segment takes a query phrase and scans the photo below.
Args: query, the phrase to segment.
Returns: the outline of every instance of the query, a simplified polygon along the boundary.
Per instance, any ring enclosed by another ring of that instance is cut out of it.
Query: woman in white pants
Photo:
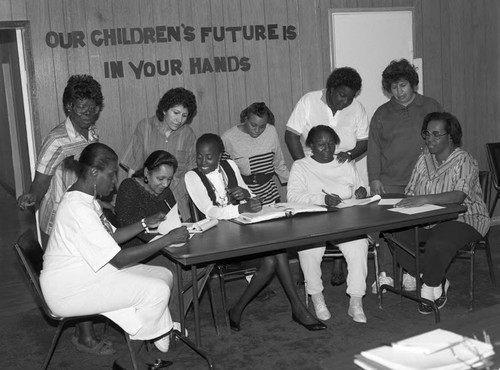
[[[315,127],[309,132],[306,143],[312,149],[312,156],[295,161],[291,169],[288,186],[287,198],[289,202],[304,203],[332,206],[338,205],[344,199],[355,198],[364,198],[367,194],[353,163],[339,163],[334,156],[336,146],[339,142],[339,137],[331,127],[320,125]],[[345,256],[348,268],[347,283],[347,294],[351,297],[348,312],[355,322],[366,323],[367,321],[362,305],[362,298],[365,294],[366,288],[368,241],[367,237],[358,239],[340,240],[334,242]],[[324,299],[321,275],[321,263],[325,250],[325,246],[316,246],[312,248],[303,250],[298,253],[301,266],[305,279],[306,291],[311,297],[317,317],[321,320],[328,320],[331,316]]]

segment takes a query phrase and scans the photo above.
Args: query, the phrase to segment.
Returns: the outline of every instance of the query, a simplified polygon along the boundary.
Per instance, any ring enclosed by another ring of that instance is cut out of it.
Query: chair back
[[[489,167],[492,174],[494,187],[498,190],[500,189],[500,142],[498,143],[486,143],[486,149]]]
[[[47,305],[44,298],[41,290],[39,277],[43,264],[43,250],[35,236],[33,230],[29,229],[21,235],[13,246],[13,247],[23,270],[26,278],[35,296],[36,301],[48,316],[56,320],[60,319],[58,316],[54,315]]]
[[[190,212],[191,214],[191,218],[192,222],[196,222],[200,221],[206,217],[199,211],[199,210],[194,203],[190,197],[189,198],[188,200]]]
[[[483,200],[485,203],[488,210],[489,211],[490,211],[491,187],[492,186],[491,175],[489,171],[479,171],[479,181],[480,185],[483,195]]]

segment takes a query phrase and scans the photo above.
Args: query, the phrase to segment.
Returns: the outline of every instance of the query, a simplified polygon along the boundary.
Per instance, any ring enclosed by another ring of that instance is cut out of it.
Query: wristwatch
[[[149,233],[150,229],[149,231],[149,228],[145,222],[145,218],[144,218],[140,221],[142,225],[142,226],[145,230],[145,231]]]
[[[351,161],[353,158],[352,153],[349,151],[345,152],[349,155]]]

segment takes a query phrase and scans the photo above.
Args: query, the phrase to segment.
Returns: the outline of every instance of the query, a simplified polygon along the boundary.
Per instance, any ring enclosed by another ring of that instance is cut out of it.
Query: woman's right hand
[[[17,199],[17,204],[20,209],[24,211],[26,208],[32,206],[36,204],[36,195],[32,193],[26,193],[22,195]]]
[[[325,195],[325,203],[327,206],[332,207],[336,206],[342,202],[342,200],[338,195],[334,194],[329,194]]]
[[[381,195],[385,193],[385,190],[383,185],[381,181],[379,180],[374,180],[370,183],[370,187],[371,195]]]
[[[166,215],[166,213],[164,212],[159,212],[155,214],[146,218],[145,219],[145,223],[148,227],[149,228],[157,228],[161,222],[165,219]]]
[[[189,239],[189,233],[185,225],[172,230],[168,233],[164,235],[163,239],[168,238],[168,245],[176,244],[181,243],[187,242]]]
[[[244,204],[240,204],[238,207],[239,213],[249,212],[250,213],[255,213],[261,210],[262,209],[262,205],[260,201],[256,198],[250,198]]]

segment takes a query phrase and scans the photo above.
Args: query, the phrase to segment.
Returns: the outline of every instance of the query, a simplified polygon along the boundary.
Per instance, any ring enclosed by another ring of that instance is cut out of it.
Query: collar
[[[71,142],[75,142],[83,140],[90,142],[93,142],[98,141],[98,136],[96,132],[96,128],[95,125],[90,126],[88,130],[88,140],[84,137],[77,131],[76,130],[69,116],[67,116],[65,121],[64,124],[69,138]]]
[[[414,106],[423,106],[424,104],[424,99],[422,95],[416,92],[415,93],[415,97],[411,103],[406,106],[403,105],[397,102],[394,96],[391,97],[390,101],[390,105],[395,109],[404,110],[402,109],[408,108]]]

